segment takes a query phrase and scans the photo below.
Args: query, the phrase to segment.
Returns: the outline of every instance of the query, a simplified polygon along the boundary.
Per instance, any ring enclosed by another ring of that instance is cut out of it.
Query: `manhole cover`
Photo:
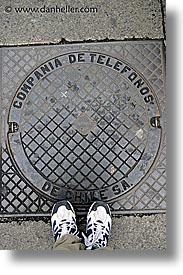
[[[7,215],[13,213],[17,215],[22,214],[38,215],[49,213],[53,202],[60,199],[70,199],[80,213],[84,213],[93,200],[103,200],[109,202],[114,213],[151,211],[165,211],[165,187],[164,116],[164,102],[163,55],[161,42],[126,42],[45,47],[26,47],[6,49],[2,49],[2,61],[3,75],[2,96],[3,118],[2,152],[3,164],[2,168],[1,207],[1,215]]]

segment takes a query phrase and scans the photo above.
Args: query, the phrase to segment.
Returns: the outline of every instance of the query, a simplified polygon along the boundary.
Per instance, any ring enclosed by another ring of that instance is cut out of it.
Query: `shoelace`
[[[105,239],[105,235],[104,231],[105,227],[99,223],[95,222],[93,227],[92,232],[89,236],[86,236],[82,231],[82,237],[83,235],[85,245],[87,248],[88,249],[92,249],[93,247],[98,248],[102,246],[104,246],[98,241],[102,240],[106,243],[105,244],[107,243],[107,239]],[[95,231],[94,229],[95,227]]]
[[[74,221],[70,222],[64,220],[60,222],[59,225],[54,225],[58,228],[53,228],[54,234],[57,239],[61,233],[62,235],[62,233],[69,234],[72,230],[72,234],[77,236],[79,233],[77,229],[77,226]]]

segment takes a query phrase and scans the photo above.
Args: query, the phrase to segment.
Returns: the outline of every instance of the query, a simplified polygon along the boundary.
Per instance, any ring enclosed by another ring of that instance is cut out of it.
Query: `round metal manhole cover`
[[[141,74],[125,62],[104,54],[92,52],[75,52],[56,57],[42,64],[27,77],[16,92],[11,105],[8,116],[7,138],[10,154],[14,164],[23,178],[37,190],[52,199],[69,199],[76,203],[86,204],[95,199],[108,200],[113,200],[134,188],[148,172],[155,161],[160,143],[161,138],[160,113],[157,100],[153,91]]]

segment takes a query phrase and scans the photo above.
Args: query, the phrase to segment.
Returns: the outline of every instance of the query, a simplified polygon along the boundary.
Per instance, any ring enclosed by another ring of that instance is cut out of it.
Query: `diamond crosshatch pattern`
[[[123,93],[120,92],[120,82],[116,93],[111,89],[107,89],[105,82],[101,82],[104,77],[102,73],[102,79],[95,77],[95,82],[102,83],[102,88],[104,91],[101,96],[100,91],[96,85],[88,84],[88,80],[92,79],[96,76],[92,74],[94,65],[86,66],[86,70],[81,71],[82,65],[72,68],[69,79],[74,75],[75,79],[74,85],[69,81],[69,86],[82,89],[79,94],[72,88],[68,92],[66,98],[59,90],[61,86],[64,92],[68,87],[68,83],[63,81],[66,77],[59,71],[55,72],[55,77],[50,80],[49,75],[39,87],[38,92],[33,94],[33,100],[30,94],[28,102],[28,108],[24,108],[23,115],[22,144],[31,163],[50,181],[57,181],[61,178],[63,184],[69,186],[72,182],[72,189],[76,189],[80,186],[79,190],[90,190],[101,188],[106,185],[123,177],[139,159],[144,149],[144,144],[147,137],[147,132],[144,138],[139,140],[135,135],[139,127],[130,115],[134,109],[134,102],[138,102],[140,96],[132,93],[127,85]],[[85,111],[96,124],[96,128],[91,131],[91,134],[82,136],[83,135],[74,130],[73,123],[81,117],[80,110]],[[147,117],[145,113],[145,107],[139,106],[137,113],[141,119],[143,124],[147,123]],[[122,106],[118,106],[119,97],[124,98],[127,103]],[[100,67],[94,70],[96,75],[99,76],[101,71],[106,71]],[[116,109],[122,110],[123,114],[115,115],[112,111]],[[49,90],[50,99],[49,97],[45,103],[45,97],[47,97],[47,90]],[[108,84],[112,85],[116,79],[111,79]],[[126,153],[124,158],[124,151],[115,149],[120,146]],[[85,81],[82,80],[82,76],[87,77]],[[129,146],[133,153],[127,151]],[[77,82],[76,77],[78,70],[82,73],[77,75]],[[35,102],[33,108],[31,102]],[[76,108],[73,114],[73,106]],[[77,164],[78,160],[80,164],[78,168]],[[114,173],[110,172],[113,167]],[[123,121],[119,118],[123,116]],[[128,127],[129,122],[132,126]],[[88,183],[85,181],[87,176]],[[118,170],[119,165],[122,168]],[[121,139],[121,132],[123,137]],[[73,177],[75,181],[73,184]],[[107,74],[110,69],[105,73]],[[112,165],[111,158],[113,159]]]
[[[65,196],[68,189],[71,200],[76,206],[79,214],[85,213],[91,200],[102,198],[108,202],[114,214],[128,213],[157,212],[166,211],[166,187],[165,164],[166,158],[165,135],[165,104],[163,56],[162,43],[158,41],[147,41],[139,42],[128,42],[103,43],[45,47],[27,47],[2,49],[2,115],[2,178],[0,215],[4,216],[13,215],[48,215],[54,201]],[[11,103],[16,92],[27,76],[44,62],[57,56],[79,51],[91,51],[95,51],[124,61],[131,66],[150,84],[155,94],[161,129],[152,129],[149,117],[149,111],[141,95],[130,82],[116,71],[109,67],[88,63],[77,63],[59,68],[40,80],[27,96],[21,111],[20,126],[21,138],[17,142],[28,161],[28,165],[25,171],[20,171],[19,156],[12,156],[12,152],[16,139],[16,132],[8,139],[6,134],[8,114],[13,117],[11,113]],[[30,183],[30,177],[35,178],[36,176],[45,179],[45,190]],[[124,192],[119,192],[118,183],[125,181],[128,187]],[[54,184],[57,195],[47,193],[46,188],[50,189],[50,184]],[[151,143],[153,136],[159,143],[157,148],[153,149]],[[135,184],[133,186],[129,183],[134,179]]]

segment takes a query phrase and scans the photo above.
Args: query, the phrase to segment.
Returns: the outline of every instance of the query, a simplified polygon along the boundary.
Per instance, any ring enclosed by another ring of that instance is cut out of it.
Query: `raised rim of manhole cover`
[[[23,213],[27,211],[31,214],[48,213],[54,201],[68,198],[77,208],[79,213],[85,212],[89,204],[96,200],[103,200],[109,203],[114,213],[120,213],[124,211],[153,211],[165,209],[165,182],[164,167],[165,157],[164,148],[165,124],[164,110],[165,106],[164,81],[164,71],[162,43],[158,41],[147,41],[139,42],[126,42],[81,44],[58,46],[43,46],[2,49],[2,105],[3,111],[2,161],[2,192],[1,213]],[[11,76],[13,80],[11,86],[8,80]]]

